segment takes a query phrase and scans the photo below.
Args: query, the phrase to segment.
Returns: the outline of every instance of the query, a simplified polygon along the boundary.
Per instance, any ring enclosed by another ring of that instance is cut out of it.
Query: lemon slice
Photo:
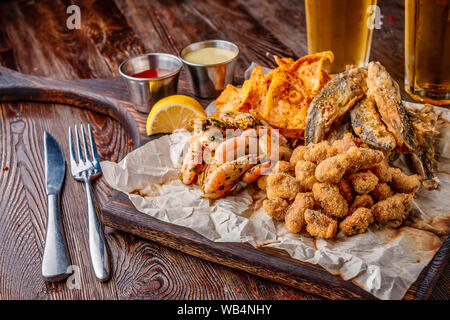
[[[191,97],[183,95],[172,95],[159,100],[153,107],[147,119],[146,130],[147,135],[151,135],[159,133],[170,133],[177,129],[183,128],[189,120],[197,117],[206,118],[206,114],[202,106],[198,101]]]

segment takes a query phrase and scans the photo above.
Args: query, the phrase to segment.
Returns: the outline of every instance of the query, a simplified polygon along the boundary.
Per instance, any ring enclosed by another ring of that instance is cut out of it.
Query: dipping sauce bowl
[[[149,113],[152,107],[156,102],[165,97],[177,93],[179,74],[183,66],[182,61],[174,55],[162,53],[148,53],[131,58],[123,62],[119,67],[119,73],[126,81],[130,96],[130,100],[139,112]],[[151,77],[145,78],[145,74],[151,75]]]
[[[234,72],[239,52],[238,46],[231,42],[222,40],[208,40],[206,41],[197,42],[189,45],[180,50],[179,56],[188,69],[189,70],[191,90],[197,96],[201,98],[216,98],[226,86],[233,81]],[[211,63],[211,57],[205,56],[205,63],[201,63],[197,58],[195,62],[190,61],[189,56],[193,52],[204,48],[218,48],[222,49],[229,54],[229,57],[224,59],[218,63]]]

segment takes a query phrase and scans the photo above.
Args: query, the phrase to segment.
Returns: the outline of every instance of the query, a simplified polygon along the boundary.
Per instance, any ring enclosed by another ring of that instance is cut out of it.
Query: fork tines
[[[101,171],[99,158],[98,153],[90,125],[89,123],[87,127],[90,143],[90,151],[89,149],[83,124],[81,124],[79,130],[77,125],[74,126],[75,136],[76,152],[74,147],[72,132],[71,127],[69,127],[69,140],[70,158],[72,175],[75,176],[86,170],[95,169],[94,171]],[[79,131],[81,132],[81,142]]]

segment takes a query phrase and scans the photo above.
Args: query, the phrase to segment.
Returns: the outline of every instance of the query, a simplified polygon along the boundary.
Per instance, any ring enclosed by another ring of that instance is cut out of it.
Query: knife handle
[[[103,233],[102,226],[100,222],[99,216],[94,204],[91,185],[89,181],[85,182],[86,189],[88,212],[89,243],[89,247],[91,260],[95,275],[101,281],[105,281],[109,279],[110,268],[109,263],[109,259],[106,244]]]
[[[52,282],[61,280],[66,278],[71,273],[68,273],[69,262],[65,240],[62,230],[61,218],[59,212],[59,196],[55,194],[50,194],[47,196],[48,206],[48,216],[46,237],[42,265],[42,274],[45,279]]]

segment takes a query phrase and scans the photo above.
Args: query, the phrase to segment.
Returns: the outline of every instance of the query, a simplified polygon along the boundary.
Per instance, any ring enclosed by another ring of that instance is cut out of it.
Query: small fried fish
[[[388,130],[394,135],[399,148],[405,147],[407,151],[414,151],[416,148],[416,143],[414,133],[412,129],[411,123],[401,99],[399,87],[397,83],[393,80],[385,68],[379,62],[370,62],[368,66],[368,75],[367,79],[368,91],[368,96],[373,98],[375,101],[382,120],[386,125]]]
[[[382,121],[376,109],[375,103],[373,99],[366,97],[356,103],[355,107],[350,111],[351,121],[355,134],[364,142],[374,147],[391,151],[396,147],[396,142],[394,137],[387,129],[385,125]]]
[[[364,95],[367,88],[366,82],[367,68],[354,68],[336,75],[331,79],[313,99],[308,110],[305,132],[305,140],[306,144],[315,143],[322,141],[334,122],[339,119]]]
[[[415,171],[420,175],[423,180],[423,185],[429,189],[436,189],[439,185],[440,181],[435,172],[436,162],[435,157],[434,140],[439,133],[436,129],[436,127],[438,116],[437,111],[430,105],[425,105],[421,110],[414,112],[408,110],[408,114],[410,118],[417,141],[417,147],[416,152],[408,154]]]
[[[337,121],[332,125],[330,130],[325,139],[332,143],[335,141],[342,140],[346,135],[351,134],[353,132],[350,114],[349,113],[345,113],[341,118],[341,119]]]

